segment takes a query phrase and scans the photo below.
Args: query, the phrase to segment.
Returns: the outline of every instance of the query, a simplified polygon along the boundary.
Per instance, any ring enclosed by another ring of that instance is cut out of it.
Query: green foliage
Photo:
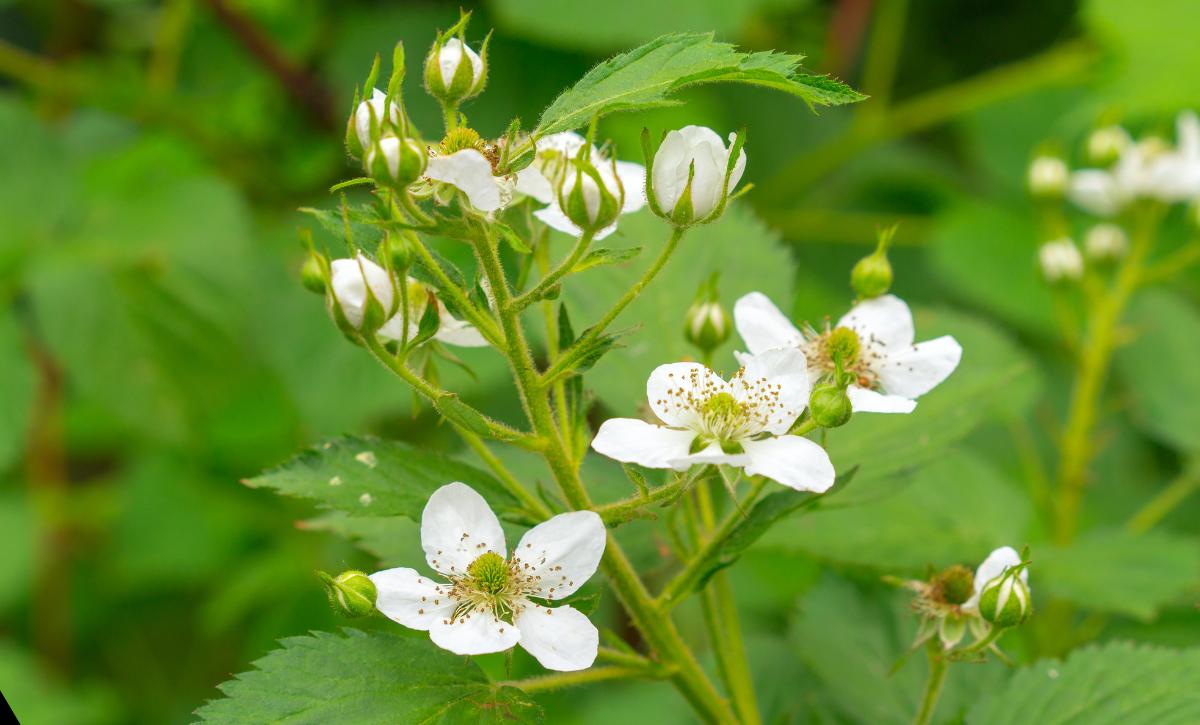
[[[1196,7],[1187,0],[1159,0],[1141,9],[1121,0],[1090,0],[1083,5],[1083,20],[1111,50],[1115,61],[1110,71],[1111,76],[1102,91],[1105,98],[1132,112],[1156,111],[1169,113],[1195,103],[1194,89],[1187,80],[1200,70],[1200,49],[1177,30],[1179,19],[1189,17]]]
[[[863,96],[837,80],[797,71],[802,56],[770,52],[744,53],[737,51],[733,45],[714,41],[712,33],[666,35],[604,62],[597,66],[571,88],[563,92],[541,115],[535,134],[546,135],[582,127],[596,117],[616,112],[648,109],[680,103],[669,96],[686,87],[709,83],[728,82],[762,86],[798,96],[811,106],[837,105],[861,101]]]
[[[35,385],[35,374],[23,339],[14,317],[5,308],[0,308],[0,368],[5,372],[0,377],[0,400],[5,401],[0,407],[0,470],[4,469],[21,453],[28,432],[28,427],[34,399]]]
[[[1062,662],[1047,660],[1018,672],[1005,686],[988,693],[969,712],[967,722],[971,725],[996,725],[1030,723],[1057,725],[1068,723],[1122,723],[1126,725],[1182,725],[1200,720],[1200,690],[1196,686],[1196,674],[1200,669],[1200,649],[1176,651],[1138,645],[1128,642],[1114,642],[1079,650]]]
[[[323,508],[335,509],[353,516],[404,516],[417,522],[430,495],[441,486],[457,481],[467,484],[484,496],[499,515],[510,514],[518,509],[515,499],[489,474],[434,452],[402,442],[367,437],[345,436],[315,446],[279,467],[243,482],[253,488],[270,488],[282,494],[312,500]]]
[[[519,723],[540,721],[539,709],[518,690],[491,685],[480,669],[463,658],[434,648],[419,638],[346,629],[341,634],[321,633],[285,639],[279,648],[254,663],[255,669],[241,674],[219,686],[225,698],[211,701],[196,712],[202,723],[253,723],[285,721],[344,721],[360,723],[420,722],[425,723]]]
[[[19,722],[73,725],[101,725],[120,722],[120,706],[109,691],[91,684],[73,689],[67,689],[46,676],[33,656],[6,640],[0,640],[0,682],[3,686],[3,697]]]

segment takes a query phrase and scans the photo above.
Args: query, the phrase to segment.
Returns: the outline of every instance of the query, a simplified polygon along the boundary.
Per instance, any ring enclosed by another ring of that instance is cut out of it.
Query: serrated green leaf
[[[1200,546],[1195,539],[1154,532],[1139,535],[1121,530],[1091,532],[1065,548],[1040,547],[1035,551],[1031,568],[1038,584],[1053,596],[1068,600],[1087,610],[1117,613],[1143,620],[1152,619],[1160,608],[1183,598],[1200,587]]]
[[[989,693],[969,711],[968,725],[1003,725],[1087,723],[1093,725],[1189,725],[1200,721],[1200,685],[1196,677],[1200,669],[1200,649],[1178,651],[1138,645],[1130,642],[1115,642],[1076,651],[1064,662],[1053,660],[1040,662],[1017,673],[1003,688]]]
[[[666,35],[599,64],[571,88],[563,92],[542,114],[535,135],[539,136],[576,129],[585,125],[593,118],[615,112],[645,109],[678,104],[670,96],[683,88],[704,83],[731,82],[763,86],[798,96],[810,105],[835,105],[860,101],[865,97],[835,79],[798,72],[798,66],[803,56],[770,52],[742,53],[731,44],[715,42],[712,33]]]
[[[253,488],[271,488],[282,494],[314,501],[322,508],[339,510],[354,516],[404,516],[418,522],[429,496],[440,487],[454,481],[463,482],[478,491],[500,515],[514,515],[519,509],[517,502],[494,477],[485,472],[437,453],[404,443],[368,437],[347,436],[334,439],[309,449],[281,466],[243,483]]]
[[[437,648],[425,639],[386,633],[369,633],[348,629],[339,634],[319,632],[283,640],[280,647],[254,663],[255,669],[239,674],[218,687],[226,697],[210,701],[196,712],[201,722],[229,724],[279,722],[420,723],[525,723],[541,721],[541,709],[517,689],[490,684],[482,671],[466,659]]]
[[[642,251],[642,247],[632,247],[634,248],[611,249],[604,248],[591,251],[575,265],[572,272],[577,273],[597,266],[619,264],[634,258]]]

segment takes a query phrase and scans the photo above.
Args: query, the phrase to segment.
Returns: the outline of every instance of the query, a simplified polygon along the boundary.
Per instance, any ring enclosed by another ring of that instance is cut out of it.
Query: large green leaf
[[[973,566],[994,548],[1006,544],[1018,546],[1025,542],[1032,516],[1029,505],[1019,488],[986,461],[963,451],[949,453],[903,480],[894,480],[872,500],[862,500],[854,506],[838,507],[838,497],[808,513],[773,528],[761,539],[760,547],[805,553],[827,561],[872,567],[885,572],[917,571],[929,564],[944,566],[957,563]]]
[[[1157,0],[1151,3],[1131,3],[1124,0],[1089,0],[1083,7],[1082,18],[1091,31],[1111,49],[1114,62],[1107,67],[1108,74],[1101,89],[1104,99],[1128,112],[1172,112],[1196,103],[1195,87],[1192,81],[1200,71],[1200,48],[1179,26],[1181,19],[1191,18],[1196,9],[1193,0]]]
[[[1171,651],[1122,641],[1076,651],[1064,662],[1053,660],[1043,661],[1018,673],[1003,687],[989,693],[970,710],[967,721],[970,725],[1061,725],[1083,723],[1091,725],[1182,725],[1200,722],[1200,650]]]
[[[441,486],[457,481],[467,484],[483,495],[499,514],[514,513],[519,507],[515,498],[490,474],[437,453],[401,442],[380,440],[376,438],[347,436],[331,440],[307,450],[282,466],[243,482],[253,488],[271,488],[282,494],[316,501],[323,508],[335,509],[352,515],[378,517],[401,516],[418,522],[429,496]]]
[[[342,634],[322,633],[284,639],[280,647],[254,663],[255,669],[239,675],[219,686],[226,697],[208,702],[196,712],[202,722],[221,723],[308,722],[399,723],[506,723],[537,722],[541,711],[518,690],[490,684],[480,669],[468,660],[436,648],[424,638],[346,630]]]
[[[712,33],[666,35],[604,62],[590,71],[571,88],[563,92],[543,113],[535,133],[541,135],[571,130],[586,125],[594,117],[616,112],[645,109],[677,104],[670,96],[683,88],[706,83],[731,82],[762,86],[796,95],[811,105],[837,105],[860,101],[865,97],[834,78],[803,73],[798,68],[803,56],[769,52],[743,53],[730,44],[715,42]]]
[[[1160,608],[1180,600],[1200,589],[1200,546],[1196,539],[1154,532],[1139,535],[1119,530],[1093,532],[1064,548],[1043,547],[1034,551],[1032,569],[1037,580],[1052,595],[1071,601],[1086,609],[1117,613],[1145,620],[1152,619]]]
[[[1134,300],[1129,316],[1129,322],[1136,336],[1132,342],[1119,348],[1116,357],[1117,368],[1134,405],[1133,422],[1157,439],[1182,450],[1200,452],[1200,388],[1200,310],[1180,297],[1167,291],[1153,290]]]

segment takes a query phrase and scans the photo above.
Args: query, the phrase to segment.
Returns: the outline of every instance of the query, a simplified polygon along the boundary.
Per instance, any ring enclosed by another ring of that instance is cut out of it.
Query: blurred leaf
[[[512,513],[520,508],[515,499],[488,473],[417,446],[369,437],[348,436],[335,439],[311,448],[279,467],[243,482],[253,488],[270,488],[282,494],[314,501],[322,508],[336,509],[354,516],[404,516],[419,522],[428,497],[438,488],[455,481],[465,483],[480,493],[499,514]]]
[[[594,117],[616,112],[646,109],[681,103],[668,97],[685,87],[709,83],[741,83],[767,87],[800,97],[811,106],[838,105],[860,101],[865,97],[834,78],[807,74],[797,70],[803,56],[771,52],[742,53],[732,44],[714,42],[712,33],[676,34],[662,36],[640,47],[605,61],[593,69],[571,88],[565,91],[543,112],[535,133],[540,136],[576,129],[589,123]]]
[[[351,541],[363,550],[375,557],[383,568],[399,566],[422,560],[423,554],[420,544],[419,521],[402,516],[352,516],[339,511],[330,511],[322,515],[297,523],[298,528],[308,531],[321,531],[333,533]]]
[[[839,508],[839,497],[830,498],[826,504],[767,532],[759,544],[763,548],[802,552],[826,561],[871,567],[884,571],[917,571],[928,565],[943,566],[958,563],[974,567],[991,549],[1004,544],[1019,545],[1025,542],[1032,516],[1029,503],[1013,482],[1006,480],[998,470],[966,451],[952,451],[903,480],[891,480],[886,490],[876,490],[876,498]]]
[[[22,452],[27,436],[36,383],[34,371],[20,330],[12,313],[12,306],[0,306],[0,402],[0,460],[0,473],[9,467]]]
[[[1051,595],[1070,601],[1087,610],[1117,613],[1143,620],[1152,619],[1160,608],[1178,601],[1200,589],[1200,546],[1196,539],[1154,532],[1139,535],[1120,530],[1091,532],[1065,548],[1039,547],[1033,551],[1031,568],[1038,587],[1044,587]]]
[[[1124,725],[1183,725],[1200,721],[1200,692],[1195,677],[1200,670],[1200,649],[1177,651],[1137,645],[1130,642],[1114,642],[1075,651],[1065,662],[1054,660],[1043,661],[1020,671],[1004,686],[987,694],[970,710],[967,722],[971,725],[993,725],[1035,723],[1042,725],[1057,725],[1069,723],[1120,723]]]
[[[36,569],[40,562],[36,546],[37,528],[34,510],[25,497],[19,494],[6,492],[0,499],[0,546],[6,553],[7,564],[0,575],[0,613],[6,613],[23,601],[30,591]]]
[[[1135,423],[1158,440],[1185,451],[1200,452],[1200,391],[1200,310],[1179,296],[1163,290],[1152,290],[1134,299],[1127,318],[1137,338],[1117,349],[1115,362],[1133,404]]]
[[[840,471],[852,466],[861,466],[856,485],[850,489],[849,499],[873,495],[875,489],[861,484],[907,471],[935,458],[987,419],[1012,419],[1033,404],[1039,392],[1041,379],[1029,358],[1009,337],[996,327],[960,313],[947,310],[918,310],[916,317],[917,339],[926,340],[945,334],[952,334],[963,347],[963,359],[956,371],[943,383],[921,397],[913,414],[863,414],[854,416],[849,424],[829,433],[827,448],[834,463]]]
[[[110,691],[91,685],[69,687],[56,681],[39,667],[33,656],[9,642],[0,640],[0,688],[7,703],[17,718],[13,721],[41,725],[87,725],[122,722],[119,703]]]
[[[793,649],[820,681],[818,696],[830,700],[850,722],[879,724],[910,723],[918,705],[929,669],[924,656],[919,652],[909,658],[896,673],[890,670],[909,649],[916,634],[916,619],[899,592],[879,586],[860,589],[843,580],[827,575],[817,587],[801,600],[788,637]],[[934,722],[956,722],[974,698],[1004,681],[1006,673],[1003,665],[993,662],[983,665],[950,667]]]
[[[1191,81],[1200,71],[1200,47],[1178,26],[1181,19],[1190,18],[1195,11],[1195,4],[1189,0],[1158,0],[1152,3],[1136,4],[1118,0],[1090,0],[1083,6],[1082,19],[1113,51],[1117,61],[1115,71],[1102,91],[1109,101],[1133,112],[1151,111],[1172,112],[1196,103],[1195,87]]]
[[[224,698],[208,702],[195,713],[203,723],[256,723],[292,720],[311,722],[330,721],[364,723],[515,723],[540,721],[540,709],[518,690],[489,683],[482,671],[468,660],[437,648],[423,636],[411,637],[346,629],[340,634],[317,632],[312,635],[285,639],[279,648],[254,663],[255,668],[220,685]]]

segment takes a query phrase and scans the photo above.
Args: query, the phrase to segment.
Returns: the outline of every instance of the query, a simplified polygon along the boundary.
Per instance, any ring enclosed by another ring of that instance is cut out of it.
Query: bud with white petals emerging
[[[1030,165],[1028,172],[1028,184],[1031,194],[1036,198],[1054,199],[1062,197],[1067,189],[1070,174],[1067,165],[1062,159],[1055,156],[1043,155],[1034,159]]]
[[[411,138],[399,138],[395,136],[386,136],[373,145],[368,152],[365,161],[365,171],[380,184],[397,189],[403,189],[418,180],[424,175],[428,160],[428,152],[422,144]]]
[[[1107,166],[1116,162],[1125,151],[1133,143],[1130,135],[1124,128],[1114,125],[1109,125],[1097,129],[1090,134],[1087,140],[1087,157],[1090,162],[1099,166]]]
[[[1061,238],[1043,244],[1039,251],[1039,261],[1043,274],[1047,281],[1054,283],[1062,281],[1078,280],[1083,275],[1083,257],[1072,240],[1068,238]]]
[[[346,332],[374,332],[395,314],[398,305],[391,278],[386,270],[360,253],[355,258],[333,260],[330,265],[329,307],[336,321]]]
[[[718,282],[719,274],[715,273],[699,287],[694,301],[686,312],[684,332],[685,339],[700,350],[706,357],[727,340],[731,333],[730,317],[728,311],[719,302]]]
[[[401,110],[398,102],[389,102],[385,93],[377,88],[372,90],[372,97],[359,103],[350,121],[352,132],[347,134],[347,142],[352,152],[359,157],[365,150],[371,148],[375,139],[385,134],[403,132],[405,126]]]
[[[1027,575],[1023,566],[1009,570],[984,584],[979,597],[978,605],[980,616],[986,621],[998,627],[1005,628],[1019,625],[1027,619],[1032,611],[1030,591],[1026,579]]]
[[[1086,233],[1084,246],[1088,259],[1099,262],[1109,262],[1118,260],[1124,256],[1128,248],[1129,242],[1127,234],[1120,226],[1110,223],[1102,223],[1094,226]]]
[[[647,176],[647,197],[650,208],[657,215],[680,227],[713,221],[722,214],[730,194],[742,177],[745,167],[744,134],[730,134],[728,147],[714,130],[700,126],[687,126],[666,134],[657,150],[651,154],[648,131],[643,130],[643,146],[650,172]]]
[[[330,605],[336,613],[349,618],[356,618],[371,614],[376,610],[377,588],[368,575],[361,571],[349,570],[334,577],[318,570],[317,574],[325,586]]]
[[[625,191],[612,163],[593,166],[587,159],[577,159],[564,170],[558,192],[558,201],[561,209],[568,219],[583,231],[595,233],[612,225],[620,214],[624,203]]]
[[[471,13],[464,13],[459,22],[447,32],[439,35],[426,59],[424,73],[425,86],[428,92],[447,108],[455,108],[462,102],[479,94],[486,84],[487,72],[487,51],[490,35],[485,40],[478,54],[465,43],[463,33]]]

